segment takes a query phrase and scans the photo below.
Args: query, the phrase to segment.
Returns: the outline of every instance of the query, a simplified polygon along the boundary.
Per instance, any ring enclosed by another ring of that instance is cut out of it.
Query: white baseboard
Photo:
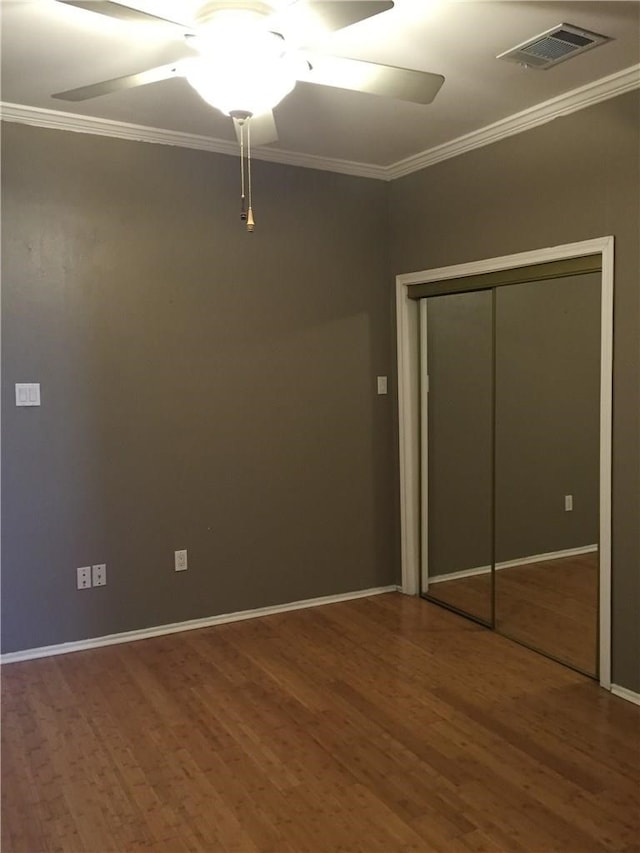
[[[640,706],[640,694],[618,685],[612,684],[610,688],[611,693],[617,696],[635,704]]]
[[[433,576],[428,576],[427,580],[429,585],[471,577],[473,576],[489,574],[491,571],[491,565],[484,565],[486,566],[474,567],[469,569]],[[499,568],[496,564],[496,570]]]
[[[495,568],[497,570],[516,567],[528,564],[581,555],[598,551],[598,544],[593,544],[565,550],[521,557],[514,560],[504,561],[496,563]],[[450,573],[428,577],[428,583],[433,584],[488,573],[492,570],[490,564]]]
[[[146,639],[159,636],[281,613],[294,610],[303,609],[336,603],[398,591],[397,584],[384,587],[373,588],[303,600],[282,604],[174,623],[82,640],[7,653],[0,655],[0,664],[7,664],[45,657],[64,654],[106,646]]]

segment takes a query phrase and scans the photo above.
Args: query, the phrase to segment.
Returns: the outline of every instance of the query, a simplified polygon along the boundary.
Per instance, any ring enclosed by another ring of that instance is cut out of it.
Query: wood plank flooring
[[[420,598],[389,594],[122,645],[3,666],[2,843],[3,852],[216,851],[223,853],[420,853],[424,851],[563,851],[640,851],[640,708],[605,692],[592,681]]]
[[[495,573],[496,583],[496,630],[567,663],[587,673],[596,675],[597,667],[598,588],[598,553],[591,553],[501,569]],[[491,617],[491,574],[485,574],[432,584],[429,590],[430,594],[447,603],[489,621]]]

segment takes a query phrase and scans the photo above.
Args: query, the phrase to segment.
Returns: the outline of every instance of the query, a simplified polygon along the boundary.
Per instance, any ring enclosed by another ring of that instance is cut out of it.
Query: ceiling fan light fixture
[[[283,60],[263,63],[253,61],[251,56],[242,56],[237,61],[222,63],[216,59],[201,58],[192,60],[186,68],[186,79],[205,101],[227,115],[237,112],[259,115],[273,109],[295,86],[297,79],[293,65]]]
[[[198,34],[191,42],[201,55],[190,62],[186,72],[187,79],[205,101],[228,115],[234,112],[244,112],[256,115],[271,110],[293,89],[297,81],[297,66],[294,58],[286,54],[284,37],[267,29],[264,14],[248,8],[227,8],[216,11],[198,30]]]

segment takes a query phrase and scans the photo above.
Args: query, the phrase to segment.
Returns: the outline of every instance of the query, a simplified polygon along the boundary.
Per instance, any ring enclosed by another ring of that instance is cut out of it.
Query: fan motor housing
[[[247,0],[247,2],[240,2],[232,3],[221,0],[210,0],[201,5],[198,9],[194,17],[195,23],[201,25],[208,23],[220,12],[236,11],[253,13],[262,17],[272,14],[273,10],[273,6],[267,2],[262,2],[262,0]]]

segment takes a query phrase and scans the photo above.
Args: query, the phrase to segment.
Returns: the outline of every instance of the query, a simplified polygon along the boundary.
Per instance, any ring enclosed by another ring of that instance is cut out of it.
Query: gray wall
[[[615,242],[613,486],[613,681],[640,692],[640,483],[639,418],[640,364],[639,207],[640,93],[635,91],[429,168],[392,183],[390,190],[392,268],[397,274],[614,234]]]
[[[391,583],[398,569],[390,508],[395,499],[392,397],[376,397],[376,374],[390,374],[391,334],[386,188],[382,182],[254,162],[255,234],[246,234],[239,220],[238,159],[203,152],[4,124],[3,129],[3,400],[3,502],[2,623],[4,652]],[[105,588],[76,591],[75,567],[106,561],[109,581]],[[15,408],[14,382],[40,381],[43,395],[41,408]],[[174,573],[173,550],[188,548],[189,571]]]

